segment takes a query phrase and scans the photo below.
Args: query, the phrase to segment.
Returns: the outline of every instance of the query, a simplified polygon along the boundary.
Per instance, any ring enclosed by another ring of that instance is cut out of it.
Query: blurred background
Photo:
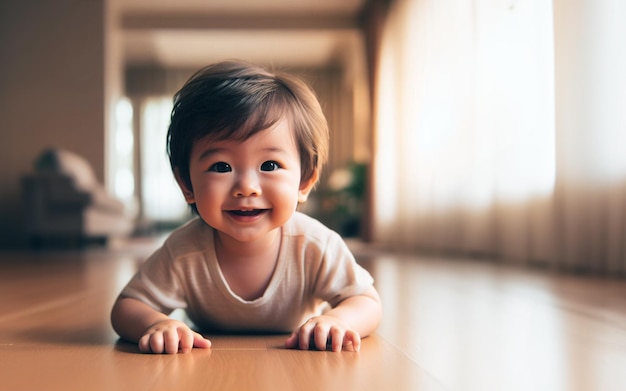
[[[260,0],[36,0],[0,3],[0,163],[0,247],[11,248],[39,245],[49,237],[143,235],[173,228],[190,217],[172,177],[165,152],[165,137],[173,94],[195,70],[214,61],[238,58],[297,73],[315,88],[332,130],[330,161],[314,196],[304,209],[343,234],[387,249],[489,257],[520,264],[540,264],[560,269],[622,274],[626,271],[626,52],[626,4],[617,0],[485,0],[463,1],[419,0],[318,0],[314,1]]]

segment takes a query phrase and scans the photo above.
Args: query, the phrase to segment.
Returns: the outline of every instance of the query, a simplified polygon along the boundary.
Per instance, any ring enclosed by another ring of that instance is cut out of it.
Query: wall
[[[98,178],[103,181],[105,170],[105,61],[105,0],[76,1],[72,0],[40,0],[27,2],[15,1],[1,1],[0,6],[0,143],[0,247],[18,244],[24,239],[20,233],[22,204],[20,200],[20,176],[32,169],[33,161],[42,149],[51,146],[66,148],[86,157],[92,165]]]

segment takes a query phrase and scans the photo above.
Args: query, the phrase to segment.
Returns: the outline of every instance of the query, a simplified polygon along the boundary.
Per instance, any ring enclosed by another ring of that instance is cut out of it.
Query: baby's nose
[[[261,189],[258,177],[259,176],[249,171],[238,175],[236,183],[233,189],[233,197],[244,197],[259,196],[261,193]]]

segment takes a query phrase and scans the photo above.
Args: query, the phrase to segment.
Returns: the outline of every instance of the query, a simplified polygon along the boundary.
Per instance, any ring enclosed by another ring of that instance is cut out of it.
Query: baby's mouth
[[[245,209],[241,210],[231,210],[227,212],[229,213],[238,216],[257,216],[267,211],[267,209]]]

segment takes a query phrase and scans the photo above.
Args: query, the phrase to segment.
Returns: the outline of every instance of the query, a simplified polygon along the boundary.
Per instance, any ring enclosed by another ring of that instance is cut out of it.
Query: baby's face
[[[190,161],[190,176],[192,187],[185,197],[188,203],[195,203],[199,214],[205,222],[223,234],[241,242],[248,242],[265,239],[266,235],[285,224],[295,211],[299,200],[304,202],[314,183],[301,184],[301,168],[299,152],[287,120],[282,120],[271,128],[259,132],[242,142],[229,140],[217,141],[202,139],[193,145]]]

